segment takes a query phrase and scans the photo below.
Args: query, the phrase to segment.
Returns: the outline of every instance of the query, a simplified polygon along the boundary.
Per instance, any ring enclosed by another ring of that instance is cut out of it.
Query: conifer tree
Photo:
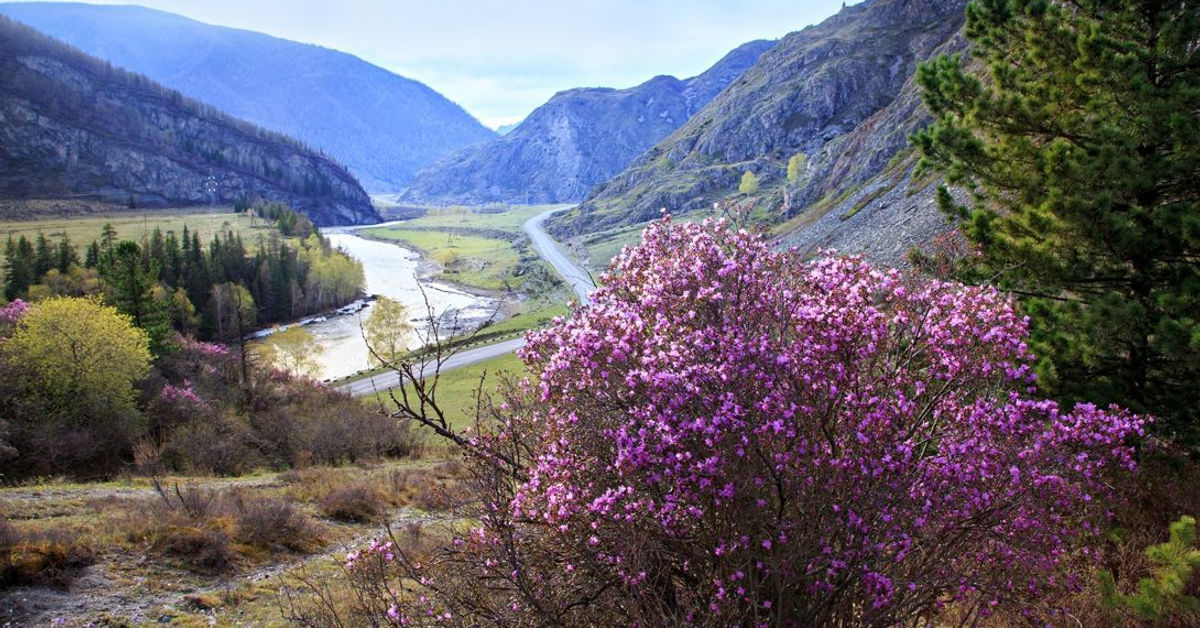
[[[43,233],[39,232],[36,241],[34,263],[34,282],[50,270],[56,266],[56,260],[54,252],[47,239]]]
[[[153,291],[157,284],[158,266],[156,262],[144,263],[141,249],[136,242],[122,241],[108,254],[104,256],[104,261],[101,265],[101,275],[109,289],[109,298],[120,312],[129,316],[135,326],[145,331],[150,341],[150,349],[156,356],[167,350],[171,331],[165,305],[153,297]]]
[[[10,301],[26,295],[30,285],[36,282],[34,255],[34,247],[24,235],[19,236],[15,242],[10,235],[6,244],[5,255],[5,282],[4,295],[6,299]]]
[[[95,268],[98,266],[100,257],[100,250],[98,242],[94,241],[88,246],[85,255],[84,266],[87,268]]]
[[[1169,538],[1167,542],[1149,547],[1145,553],[1153,568],[1153,577],[1140,580],[1137,593],[1122,593],[1117,588],[1113,574],[1107,570],[1100,573],[1102,601],[1108,607],[1120,610],[1138,619],[1161,625],[1170,625],[1170,620],[1175,619],[1179,625],[1200,619],[1200,600],[1188,593],[1194,588],[1193,576],[1200,567],[1200,549],[1196,542],[1196,519],[1186,515],[1169,525]]]
[[[72,265],[79,265],[79,260],[78,253],[74,246],[71,244],[68,236],[64,235],[60,240],[56,249],[56,267],[60,273],[67,273]]]
[[[945,171],[948,182],[970,192],[956,198],[943,188],[938,199],[982,254],[958,269],[964,279],[993,282],[1020,296],[1033,325],[1033,339],[1043,386],[1067,401],[1117,402],[1159,415],[1159,429],[1195,439],[1200,428],[1200,264],[1200,0],[975,0],[967,8],[967,35],[973,44],[969,60],[944,56],[920,67],[917,78],[937,122],[913,138],[924,156],[923,164]]]

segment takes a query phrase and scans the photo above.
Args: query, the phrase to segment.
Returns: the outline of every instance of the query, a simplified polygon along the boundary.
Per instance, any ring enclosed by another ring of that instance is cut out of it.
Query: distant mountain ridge
[[[412,201],[555,203],[581,200],[593,187],[619,172],[639,155],[675,130],[774,46],[775,42],[758,40],[740,46],[699,76],[682,80],[669,76],[659,76],[629,89],[581,88],[559,92],[506,135],[459,151],[418,173],[402,198]]]
[[[0,198],[31,199],[89,196],[112,202],[141,206],[222,203],[259,199],[284,202],[307,214],[317,225],[340,225],[379,222],[379,217],[365,191],[342,166],[288,138],[233,118],[140,76],[117,68],[0,15]]]
[[[64,3],[0,3],[0,12],[97,57],[154,80],[237,117],[296,138],[323,151],[346,165],[371,192],[394,192],[404,187],[416,171],[461,147],[497,137],[462,108],[421,83],[391,73],[345,53],[247,31],[204,24],[177,15],[134,6],[106,6]]]
[[[870,0],[848,7],[822,23],[790,34],[681,128],[641,156],[625,170],[594,190],[576,211],[556,216],[549,228],[560,237],[599,231],[610,227],[639,223],[657,217],[662,209],[677,213],[710,207],[713,202],[735,193],[744,171],[757,173],[761,195],[784,214],[780,219],[797,216],[811,206],[822,212],[845,201],[829,195],[855,197],[854,204],[837,215],[861,211],[872,201],[884,199],[881,187],[871,199],[853,193],[884,174],[890,162],[906,149],[908,134],[929,120],[912,80],[917,64],[942,50],[953,50],[964,21],[965,0]],[[797,181],[786,182],[787,160],[800,153],[808,164]],[[835,246],[840,240],[833,233],[850,234],[847,229],[826,225],[830,231],[812,241]],[[923,207],[930,229],[945,228],[935,211]],[[892,169],[887,175],[893,187],[909,173],[907,168]],[[859,233],[859,242],[865,246],[871,238]],[[897,261],[893,251],[886,261]],[[886,240],[888,234],[872,234]]]

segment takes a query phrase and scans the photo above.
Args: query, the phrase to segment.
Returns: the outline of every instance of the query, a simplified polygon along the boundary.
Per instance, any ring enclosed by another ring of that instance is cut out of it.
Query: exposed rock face
[[[289,139],[232,118],[139,76],[118,69],[0,16],[0,195],[6,198],[49,198],[86,195],[112,202],[142,206],[227,203],[258,198],[285,202],[310,216],[319,225],[361,224],[380,220],[366,193],[343,167]]]
[[[403,198],[411,201],[500,202],[547,203],[581,200],[592,187],[619,172],[645,150],[674,131],[755,62],[774,42],[754,41],[737,48],[701,75],[683,81],[666,75],[657,77],[630,89],[584,88],[561,92],[528,116],[519,126],[506,135],[486,143],[466,148],[418,173]]]
[[[0,14],[6,14],[101,59],[147,77],[241,119],[296,138],[344,163],[370,192],[396,192],[405,186],[416,171],[461,147],[490,139],[496,136],[456,104],[423,84],[391,73],[346,53],[251,32],[203,24],[180,16],[139,7],[52,3],[0,4]]]
[[[860,124],[852,131],[828,143],[810,161],[805,175],[799,181],[784,186],[793,206],[783,211],[798,218],[804,227],[782,236],[781,243],[808,253],[821,249],[833,249],[848,253],[861,253],[875,262],[893,266],[905,265],[907,251],[926,242],[951,227],[936,206],[936,191],[940,178],[914,178],[913,172],[918,156],[907,140],[916,131],[932,122],[932,118],[923,105],[914,79],[910,78],[894,101]],[[966,41],[959,33],[937,49],[934,54],[961,52],[966,49]]]
[[[764,194],[783,193],[788,158],[800,152],[809,157],[808,173],[789,189],[793,209],[807,205],[833,189],[846,190],[878,174],[907,143],[908,134],[926,119],[911,81],[917,65],[954,41],[962,26],[966,0],[869,0],[847,8],[820,24],[789,35],[676,132],[637,159],[629,168],[592,192],[578,211],[559,215],[550,227],[559,237],[653,219],[664,208],[676,213],[705,207],[735,191],[743,171],[755,171]]]

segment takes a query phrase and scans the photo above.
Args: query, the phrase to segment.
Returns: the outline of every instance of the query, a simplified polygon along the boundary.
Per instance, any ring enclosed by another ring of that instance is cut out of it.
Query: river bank
[[[432,326],[430,320],[436,321],[439,334],[463,333],[493,319],[501,309],[501,301],[491,296],[469,292],[446,282],[428,279],[432,273],[432,266],[416,252],[391,243],[357,234],[361,227],[342,227],[323,231],[333,246],[340,248],[363,264],[366,292],[371,295],[388,297],[402,304],[408,309],[413,330],[409,339],[409,346],[414,348],[424,345],[430,338]],[[371,312],[369,300],[359,311],[348,315],[316,317],[305,327],[313,336],[321,350],[317,360],[320,366],[315,376],[323,380],[337,380],[369,368],[369,354],[362,332],[362,323]]]

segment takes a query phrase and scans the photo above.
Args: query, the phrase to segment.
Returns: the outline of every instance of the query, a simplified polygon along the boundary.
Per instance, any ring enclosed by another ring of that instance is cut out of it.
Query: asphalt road
[[[540,256],[553,266],[572,288],[581,304],[589,303],[588,293],[595,287],[591,277],[586,271],[571,261],[559,248],[556,241],[543,229],[542,225],[547,218],[554,213],[562,210],[551,210],[537,215],[527,220],[523,229],[530,238],[534,248]]]
[[[524,338],[517,338],[501,342],[461,351],[449,357],[442,365],[442,372],[479,362],[513,352],[526,344]],[[346,392],[355,397],[365,396],[390,389],[397,386],[400,381],[400,374],[395,371],[389,371],[368,378],[347,383],[337,387],[341,391]],[[421,376],[431,376],[433,372],[433,364],[428,364]]]
[[[570,260],[559,248],[556,242],[542,227],[545,220],[559,209],[541,213],[525,222],[524,229],[537,253],[556,269],[571,287],[581,303],[589,303],[588,293],[594,287],[590,274]],[[442,372],[483,361],[515,351],[526,344],[523,337],[461,351],[448,358],[441,367]],[[391,371],[341,385],[336,388],[357,397],[391,389],[400,383],[400,373]],[[422,376],[432,375],[433,364],[426,366]]]

